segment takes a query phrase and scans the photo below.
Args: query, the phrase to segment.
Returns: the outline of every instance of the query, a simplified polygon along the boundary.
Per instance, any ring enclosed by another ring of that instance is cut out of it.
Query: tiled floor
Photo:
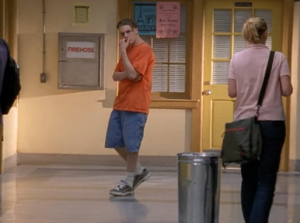
[[[110,197],[108,192],[111,188],[124,174],[124,170],[101,167],[81,167],[41,166],[20,166],[5,174],[1,178],[1,222],[6,223],[177,223],[177,178],[176,171],[171,171],[152,169],[152,177],[138,188],[134,196],[119,198]],[[275,201],[271,214],[270,223],[300,223],[300,174],[280,174]],[[239,202],[240,182],[239,173],[222,173],[221,205],[220,214],[220,223],[243,223]]]

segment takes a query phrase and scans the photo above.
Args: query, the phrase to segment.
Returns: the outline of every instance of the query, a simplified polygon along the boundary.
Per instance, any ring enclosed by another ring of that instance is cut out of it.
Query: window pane
[[[250,18],[252,13],[251,10],[235,10],[234,19],[234,28],[235,32],[240,33],[242,32],[242,29],[245,22]]]
[[[173,63],[185,63],[186,61],[186,37],[182,35],[178,38],[174,39],[171,39],[170,44],[170,62]]]
[[[162,64],[157,64],[154,66],[153,73],[152,90],[152,92],[167,92],[168,90],[168,65]]]
[[[162,62],[168,62],[168,43],[167,39],[158,39],[154,38],[153,43],[153,49],[155,56],[155,60],[157,63]]]
[[[213,62],[213,84],[227,84],[228,82],[228,76],[229,66],[229,62]]]
[[[186,24],[187,26],[186,21],[186,7],[187,6],[181,5],[180,12],[180,29],[181,33],[185,33],[186,31]]]
[[[150,46],[151,46],[151,36],[141,36],[144,41]]]
[[[230,46],[231,36],[214,36],[213,58],[215,59],[218,58],[229,59],[230,57]]]
[[[242,37],[243,36],[234,36],[234,53],[235,53],[239,52],[243,50],[247,47],[247,43],[246,42]]]
[[[231,10],[214,10],[214,32],[231,32]]]
[[[170,65],[170,82],[169,91],[172,92],[184,93],[185,91],[185,65]]]
[[[267,23],[268,27],[268,31],[269,33],[272,32],[272,11],[270,10],[257,9],[256,11],[255,9],[255,16],[263,18]]]
[[[272,37],[268,36],[267,43],[266,41],[266,45],[271,51],[272,49]]]

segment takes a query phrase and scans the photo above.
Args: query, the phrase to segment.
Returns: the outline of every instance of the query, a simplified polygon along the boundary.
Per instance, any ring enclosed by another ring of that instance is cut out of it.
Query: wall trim
[[[300,160],[290,160],[290,171],[293,172],[300,172]]]
[[[150,109],[151,108],[157,108],[161,109],[165,108],[172,109],[198,109],[200,100],[179,99],[151,99]]]
[[[6,159],[3,160],[3,173],[4,173],[13,168],[17,166],[17,160],[18,156],[19,155],[15,154],[11,156],[6,158]]]
[[[18,165],[68,165],[91,166],[121,167],[125,167],[125,162],[117,155],[84,155],[62,154],[46,154],[24,153],[18,153],[4,160],[4,172]],[[168,170],[176,170],[177,166],[177,156],[139,156],[139,160],[143,166],[149,167],[153,167],[172,168]],[[290,168],[288,172],[300,172],[300,160],[290,160]],[[222,166],[221,169],[227,173],[233,171],[234,172],[239,171],[239,165],[231,164],[225,171]]]
[[[116,167],[121,166],[125,166],[125,162],[117,155],[83,155],[61,154],[45,154],[23,153],[18,153],[17,160],[18,165],[76,165],[99,166],[112,166]],[[177,156],[139,156],[139,160],[143,166],[150,167],[171,167],[173,168],[177,166]]]

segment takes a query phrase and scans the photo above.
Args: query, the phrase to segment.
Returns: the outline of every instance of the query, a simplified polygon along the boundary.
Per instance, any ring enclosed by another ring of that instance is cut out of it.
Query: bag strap
[[[260,92],[258,101],[257,106],[258,107],[257,110],[256,117],[260,116],[259,115],[259,112],[260,108],[262,105],[263,100],[268,83],[272,67],[274,57],[275,53],[275,51],[271,51],[270,53],[268,62],[267,67],[264,78],[261,90]]]

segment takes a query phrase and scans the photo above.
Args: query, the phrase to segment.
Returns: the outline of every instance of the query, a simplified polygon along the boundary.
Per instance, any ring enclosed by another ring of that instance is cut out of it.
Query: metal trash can
[[[219,223],[220,190],[220,181],[221,161],[219,153],[211,152],[206,152],[202,153],[181,153],[177,155],[178,163],[178,211],[179,223]]]

